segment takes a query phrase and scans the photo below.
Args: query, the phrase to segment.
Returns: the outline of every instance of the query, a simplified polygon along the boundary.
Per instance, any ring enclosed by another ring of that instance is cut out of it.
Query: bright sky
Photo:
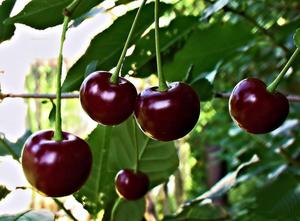
[[[17,28],[15,34],[12,39],[0,44],[0,72],[5,72],[0,75],[0,82],[2,93],[16,93],[25,92],[24,87],[25,75],[29,72],[30,66],[38,59],[42,59],[46,60],[57,57],[59,48],[61,31],[61,26],[39,31],[23,25],[17,24]],[[64,51],[64,55],[70,62],[75,62],[86,49],[91,38],[102,30],[112,22],[112,14],[100,14],[84,22],[78,27],[69,30],[65,44]],[[24,133],[26,128],[25,122],[26,114],[26,106],[23,99],[5,99],[0,105],[0,133],[4,133],[8,139],[14,141]],[[18,186],[23,186],[27,184],[20,165],[9,157],[0,157],[0,184],[6,184],[10,189],[14,189]],[[16,213],[28,208],[32,195],[31,190],[18,190],[9,195],[6,199],[0,202],[0,214],[12,213]],[[13,12],[14,15],[21,10],[28,1],[28,0],[17,1],[16,7]],[[116,11],[116,14],[124,13],[125,8],[120,8]],[[113,0],[105,1],[107,5],[112,5]],[[0,0],[0,4],[4,1]]]
[[[17,28],[15,34],[11,40],[0,44],[0,70],[5,73],[0,75],[0,80],[1,88],[3,93],[13,93],[24,92],[24,86],[25,76],[28,72],[31,64],[32,64],[38,59],[43,59],[47,60],[51,58],[56,58],[59,50],[61,26],[59,26],[41,31],[33,29],[23,25],[17,24]],[[98,14],[97,16],[86,21],[78,27],[69,30],[65,44],[64,51],[64,55],[70,62],[75,62],[85,50],[91,38],[105,28],[111,21],[111,15],[105,14]],[[5,99],[0,105],[0,132],[4,133],[8,139],[14,140],[21,136],[25,131],[25,124],[26,106],[22,99]],[[27,1],[17,1],[16,9],[12,13],[16,13],[23,8]],[[111,0],[106,2],[110,4]]]

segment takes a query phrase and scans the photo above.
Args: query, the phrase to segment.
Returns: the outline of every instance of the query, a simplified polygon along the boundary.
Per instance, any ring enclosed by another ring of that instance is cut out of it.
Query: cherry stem
[[[132,38],[133,33],[140,15],[141,11],[147,0],[143,0],[143,1],[138,10],[135,17],[130,30],[127,38],[125,44],[118,62],[115,70],[111,77],[110,82],[116,84],[118,81],[119,76],[124,60],[125,56],[131,40]]]
[[[56,96],[56,101],[57,99],[56,106],[56,111],[55,130],[54,137],[55,141],[59,141],[63,140],[62,128],[61,111],[61,78],[62,74],[63,56],[63,47],[66,36],[66,33],[68,29],[68,26],[70,19],[68,16],[65,16],[64,18],[62,34],[61,37],[59,54],[58,59],[58,68],[57,66],[58,71],[57,75]]]
[[[78,221],[74,216],[71,211],[67,209],[61,201],[55,198],[52,198],[54,201],[58,206],[59,207],[66,213],[69,217],[70,218],[74,221]]]
[[[64,11],[64,15],[67,17],[71,17],[73,12],[80,2],[82,0],[74,0],[70,5],[66,7]]]
[[[137,141],[137,134],[136,127],[136,123],[134,119],[134,118],[132,119],[133,125],[133,137],[134,147],[136,151],[136,162],[135,169],[134,169],[137,174],[139,167],[139,149]]]
[[[111,216],[110,221],[115,221],[115,214],[117,209],[119,205],[122,201],[122,198],[118,197],[120,198],[117,198],[115,202],[111,212]]]
[[[160,45],[159,26],[159,6],[160,2],[159,0],[155,0],[155,42],[156,54],[157,68],[157,72],[159,80],[159,85],[158,90],[161,91],[166,91],[168,88],[167,84],[165,80],[164,74],[162,68],[161,56],[160,51]]]
[[[274,92],[287,72],[290,67],[292,63],[295,59],[298,54],[299,54],[300,50],[299,48],[297,48],[292,55],[282,70],[276,78],[267,88],[268,91],[272,93],[273,92]]]

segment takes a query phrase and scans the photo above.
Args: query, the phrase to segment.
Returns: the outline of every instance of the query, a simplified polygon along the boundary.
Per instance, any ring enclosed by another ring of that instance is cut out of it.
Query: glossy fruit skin
[[[267,87],[265,83],[258,79],[254,78],[248,78],[241,81],[237,84],[233,90],[229,100],[229,111],[231,116],[238,126],[250,133],[257,134],[262,134],[270,132],[281,126],[287,117],[289,112],[289,103],[286,97],[282,94],[278,92],[272,92],[267,91]]]
[[[169,85],[169,89],[162,92],[158,91],[158,87],[147,88],[138,95],[135,111],[135,117],[140,127],[144,132],[147,135],[154,139],[162,141],[169,141],[178,139],[189,133],[197,123],[200,113],[200,101],[198,96],[194,90],[187,84],[179,82],[174,82]]]
[[[136,87],[130,82],[124,78],[120,77],[118,83],[116,84],[110,82],[111,73],[102,71],[98,71],[91,74],[84,80],[81,86],[80,91],[80,96],[81,106],[90,117],[97,122],[104,125],[116,125],[121,123],[127,119],[133,112],[137,95]]]
[[[46,195],[52,197],[60,197],[69,195],[77,191],[85,182],[90,174],[92,163],[92,154],[88,145],[85,141],[76,136],[66,132],[63,132],[64,139],[60,142],[53,140],[54,131],[49,130],[37,132],[30,136],[25,143],[24,146],[21,159],[23,170],[27,179],[32,186]]]
[[[137,200],[141,198],[146,194],[149,189],[150,182],[148,176],[144,173],[140,171],[136,172],[130,169],[125,169],[118,172],[115,178],[115,186],[118,193],[123,197],[128,200]]]

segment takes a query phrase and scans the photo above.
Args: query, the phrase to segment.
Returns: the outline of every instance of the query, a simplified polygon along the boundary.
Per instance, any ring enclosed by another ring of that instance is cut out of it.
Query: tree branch
[[[247,12],[243,11],[242,11],[229,7],[230,6],[226,6],[223,8],[225,12],[226,11],[231,12],[238,15],[242,17],[253,25],[258,28],[259,31],[270,39],[275,46],[277,45],[278,46],[286,53],[288,54],[289,53],[289,49],[283,44],[277,42],[273,34],[268,30],[258,23],[255,18],[252,17],[245,13]]]
[[[298,168],[300,168],[300,162],[299,162],[292,157],[284,148],[279,148],[278,152],[289,164],[294,166]]]
[[[286,96],[290,103],[291,102],[296,103],[300,103],[300,96],[298,95],[286,95]],[[218,93],[215,93],[214,97],[216,98],[227,99],[229,98],[231,93],[226,92],[224,93],[216,92]]]
[[[2,100],[6,98],[19,98],[30,99],[28,98],[37,99],[56,99],[56,94],[43,94],[25,93],[14,94],[12,93],[0,93],[0,100]],[[79,98],[79,94],[69,93],[62,93],[62,98],[65,99],[72,99]]]
[[[16,94],[10,93],[0,93],[0,101],[6,98],[14,98],[33,99],[56,99],[56,95],[54,94],[43,94],[23,93]],[[220,92],[216,92],[214,95],[215,98],[227,99],[229,98],[231,93],[229,92],[223,92],[225,93]],[[63,93],[62,96],[63,99],[77,99],[79,98],[79,94],[75,93]],[[300,96],[298,95],[286,95],[289,102],[298,103],[300,103]]]

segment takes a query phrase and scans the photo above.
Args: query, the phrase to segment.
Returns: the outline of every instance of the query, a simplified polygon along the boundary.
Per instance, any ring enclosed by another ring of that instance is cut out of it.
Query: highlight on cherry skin
[[[57,141],[53,140],[54,132],[51,130],[46,130],[44,131],[39,131],[31,135],[24,144],[21,160],[24,173],[27,179],[32,186],[45,195],[52,197],[60,197],[69,195],[79,190],[88,178],[91,170],[92,162],[92,154],[88,144],[80,138],[72,134],[63,131],[63,141]]]
[[[137,200],[141,198],[148,192],[150,183],[148,176],[144,173],[140,171],[136,171],[129,169],[123,169],[125,170],[120,170],[117,174],[115,178],[115,185],[117,193],[122,197],[128,200]]]
[[[281,126],[286,119],[288,115],[289,111],[289,104],[287,99],[284,95],[279,92],[269,92],[265,83],[258,79],[254,78],[248,78],[241,81],[236,85],[231,94],[229,101],[229,111],[232,118],[237,124],[240,127],[250,133],[257,134],[262,134],[270,132]]]
[[[98,71],[89,75],[83,82],[80,89],[80,96],[81,106],[90,117],[97,122],[104,125],[117,125],[125,121],[133,112],[137,95],[136,87],[129,81],[124,78],[119,77],[117,84],[111,82],[110,79],[112,75],[111,73],[104,71]]]
[[[181,138],[189,133],[193,129],[197,122],[200,114],[200,101],[198,96],[192,87],[182,82],[176,82],[169,84],[169,88],[165,91],[159,91],[157,87],[147,88],[138,95],[135,110],[135,117],[140,127],[144,132],[147,135],[154,139],[162,141],[169,141]]]

